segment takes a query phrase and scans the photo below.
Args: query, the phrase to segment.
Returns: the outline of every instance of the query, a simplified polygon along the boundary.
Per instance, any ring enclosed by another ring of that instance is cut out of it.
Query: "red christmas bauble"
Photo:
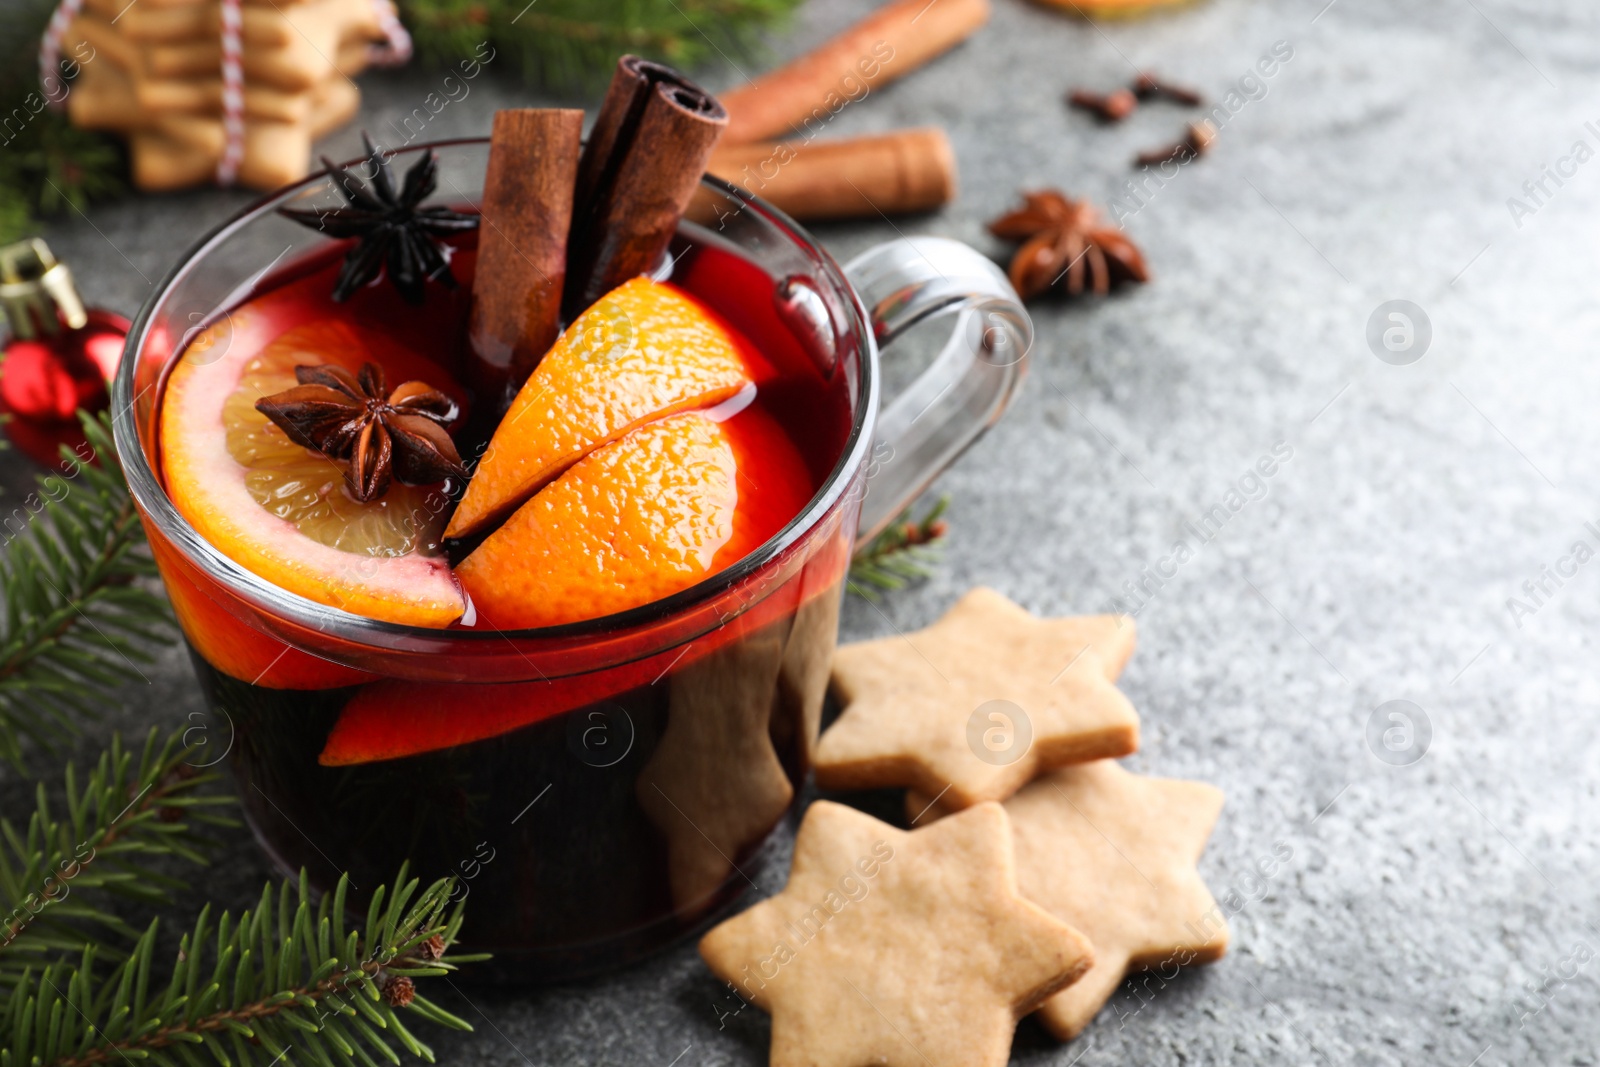
[[[89,309],[85,326],[24,339],[14,339],[6,345],[0,368],[0,408],[11,415],[6,431],[17,447],[42,464],[55,465],[59,443],[74,447],[82,438],[75,416],[79,409],[97,413],[109,407],[109,382],[116,371],[130,324],[125,317],[100,309]]]

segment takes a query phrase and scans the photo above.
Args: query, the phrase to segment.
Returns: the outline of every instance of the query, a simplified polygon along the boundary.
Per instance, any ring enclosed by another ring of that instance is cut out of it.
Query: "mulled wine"
[[[801,786],[817,728],[853,526],[840,515],[794,559],[756,584],[736,585],[721,598],[713,629],[661,650],[655,630],[638,640],[639,656],[614,647],[607,669],[581,670],[532,650],[518,679],[473,681],[470,662],[355,666],[313,635],[291,644],[240,619],[239,605],[156,536],[154,544],[210,704],[233,733],[231,763],[251,826],[276,863],[327,887],[348,870],[356,887],[381,885],[405,859],[423,879],[453,874],[468,902],[464,944],[494,951],[496,972],[521,979],[560,977],[618,963],[701,923],[748,885],[748,865]],[[766,446],[739,454],[740,509],[785,508],[786,515],[762,515],[764,542],[802,511],[838,465],[851,427],[848,387],[837,368],[817,364],[814,345],[788,327],[774,279],[735,250],[686,225],[673,245],[670,285],[701,304],[763,368],[761,379],[724,407],[727,431]],[[341,304],[331,298],[343,248],[332,246],[278,269],[192,341],[176,361],[237,364],[243,381],[287,338],[355,343],[379,361],[392,352],[386,380],[427,379],[456,398],[459,454],[478,457],[489,440],[462,381],[476,240],[470,232],[452,240],[451,264],[461,289],[429,286],[420,306],[407,305],[390,285],[367,285]],[[277,480],[253,468],[255,505],[271,516],[294,515],[356,570],[414,556],[448,569],[474,546],[444,541],[443,520],[463,492],[460,483],[401,488],[410,515],[350,518],[354,506],[334,473]],[[471,609],[441,632],[494,641],[494,616]],[[158,444],[170,488],[175,450]],[[768,461],[775,445],[800,462]],[[594,630],[595,620],[577,619],[566,631]]]

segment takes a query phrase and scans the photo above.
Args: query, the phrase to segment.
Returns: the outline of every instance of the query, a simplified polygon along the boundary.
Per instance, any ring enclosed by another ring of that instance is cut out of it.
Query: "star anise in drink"
[[[425,281],[437,281],[451,289],[459,287],[439,239],[478,227],[480,217],[440,207],[418,206],[436,190],[438,165],[435,153],[430,149],[408,169],[398,191],[389,172],[390,159],[363,133],[368,159],[342,170],[323,156],[324,169],[349,206],[329,209],[278,209],[282,215],[336,238],[359,238],[347,254],[332,296],[340,303],[384,271],[408,304],[422,304]],[[359,168],[370,177],[370,185],[357,172]]]
[[[1073,200],[1054,190],[1024,193],[1024,206],[990,222],[989,231],[1000,238],[1023,242],[1012,258],[1008,273],[1013,286],[1025,301],[1055,287],[1072,296],[1087,289],[1104,296],[1114,285],[1129,281],[1147,282],[1149,275],[1141,252],[1119,230],[1107,224],[1096,209],[1085,200]]]
[[[388,392],[382,367],[367,361],[357,375],[338,365],[296,366],[297,386],[257,401],[255,408],[284,430],[290,439],[335,461],[341,467],[351,495],[360,502],[381,499],[393,479],[409,485],[429,484],[467,475],[453,441],[442,426],[458,414],[455,402],[423,381],[409,381]]]

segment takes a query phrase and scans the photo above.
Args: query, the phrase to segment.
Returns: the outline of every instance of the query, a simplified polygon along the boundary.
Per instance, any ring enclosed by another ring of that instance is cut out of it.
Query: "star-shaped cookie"
[[[1008,819],[998,804],[984,804],[908,833],[843,805],[820,800],[810,807],[799,831],[788,885],[782,892],[713,929],[700,943],[700,952],[715,973],[772,1016],[772,1067],[858,1067],[866,1063],[906,1067],[1004,1067],[1017,1019],[1084,971],[1093,960],[1083,935],[1017,894]]]
[[[635,786],[641,809],[667,840],[670,889],[676,910],[686,918],[700,914],[735,870],[735,862],[766,836],[787,811],[794,793],[768,732],[784,647],[779,635],[769,631],[725,646],[672,675],[666,730]]]
[[[1095,964],[1081,979],[1052,997],[1040,1009],[1040,1017],[1054,1034],[1066,1041],[1083,1031],[1131,971],[1155,970],[1169,981],[1178,966],[1216,961],[1228,946],[1227,920],[1195,868],[1222,807],[1223,793],[1206,783],[1136,776],[1110,760],[1063,768],[1030,783],[1003,805],[1011,818],[1019,885],[1023,895],[1086,934],[1095,948]],[[923,826],[943,812],[924,796],[908,794],[907,809]]]
[[[1131,617],[1106,615],[1042,620],[993,590],[979,587],[967,594],[941,619],[925,630],[841,647],[835,654],[832,685],[845,711],[820,740],[815,768],[818,785],[832,789],[910,786],[955,808],[1006,798],[1044,769],[1136,752],[1139,738],[1138,715],[1114,683],[1134,649],[1135,628]]]

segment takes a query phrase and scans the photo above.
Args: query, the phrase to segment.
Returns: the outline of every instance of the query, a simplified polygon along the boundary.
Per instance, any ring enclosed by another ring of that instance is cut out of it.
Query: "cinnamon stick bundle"
[[[579,164],[583,111],[572,109],[514,109],[495,112],[482,203],[469,335],[471,350],[468,379],[486,405],[501,412],[558,336],[575,181]]]
[[[855,138],[811,142],[738,144],[721,147],[714,153],[708,168],[711,174],[740,185],[802,221],[913,213],[932,210],[952,200],[958,180],[954,155],[946,134],[939,128],[920,128]]]
[[[727,114],[718,100],[670,67],[629,55],[621,57],[579,164],[568,253],[565,311],[570,320],[612,288],[656,266],[697,186],[712,150],[727,124]]]
[[[990,12],[989,0],[894,0],[807,54],[720,97],[729,115],[727,142],[739,143],[785,137],[803,125],[825,121],[850,101],[857,100],[868,90],[905,75],[961,42],[986,22]]]

